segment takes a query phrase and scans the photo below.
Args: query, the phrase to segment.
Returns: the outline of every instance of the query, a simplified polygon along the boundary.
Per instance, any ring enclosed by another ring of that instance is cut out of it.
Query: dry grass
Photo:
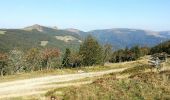
[[[41,46],[46,46],[48,43],[48,41],[41,41],[41,45],[40,43]]]
[[[117,100],[165,100],[169,100],[170,98],[170,70],[163,71],[159,72],[151,72],[147,70],[150,69],[150,68],[147,63],[146,57],[143,58],[137,61],[132,62],[128,62],[113,64],[106,64],[106,66],[110,66],[112,68],[117,68],[117,67],[121,68],[126,67],[130,67],[130,68],[120,73],[114,73],[107,75],[103,76],[103,77],[98,79],[91,84],[87,85],[72,87],[65,89],[64,90],[64,94],[62,98],[60,99],[67,100],[112,100],[110,99]],[[124,75],[128,75],[129,77],[121,79],[116,78],[120,75],[120,76]],[[165,63],[166,67],[170,65],[167,63],[169,62]]]
[[[169,100],[170,88],[170,80],[164,80],[162,76],[162,74],[156,73],[152,73],[148,72],[150,73],[140,73],[130,77],[131,78],[125,79],[116,79],[114,75],[104,78],[99,79],[89,85],[78,87],[72,87],[68,89],[63,97],[64,100],[113,100],[154,100],[152,99],[161,100]]]
[[[7,31],[0,31],[0,35],[4,35],[6,32]]]
[[[82,41],[72,36],[56,36],[55,35],[56,39],[66,42],[75,41],[82,42]]]
[[[93,66],[85,67],[71,68],[55,69],[47,70],[37,71],[25,73],[21,73],[13,75],[3,76],[5,77],[0,77],[0,82],[4,82],[16,80],[28,79],[33,78],[48,76],[53,75],[59,75],[72,74],[79,73],[80,70],[86,72],[94,72],[101,71],[105,71],[109,70],[114,69],[124,68],[124,64],[123,66],[122,63],[117,63],[119,64],[108,64],[104,66]],[[125,66],[128,67],[129,65],[129,68],[131,64],[135,62],[129,62],[128,66]]]
[[[73,73],[78,73],[79,69],[85,72],[91,72],[102,71],[106,70],[124,68],[128,68],[128,69],[120,73],[113,73],[99,77],[82,79],[68,82],[58,83],[49,83],[58,85],[56,84],[74,83],[88,81],[90,80],[95,82],[90,84],[78,86],[73,86],[61,88],[55,88],[48,91],[45,95],[48,99],[51,96],[55,96],[59,99],[70,100],[108,100],[112,99],[117,100],[131,100],[158,99],[169,99],[170,91],[170,85],[169,83],[170,77],[169,75],[170,71],[164,71],[159,73],[151,72],[146,72],[144,71],[148,69],[147,62],[147,58],[145,57],[137,61],[128,62],[111,64],[109,63],[104,66],[95,66],[79,68],[65,69],[60,69],[44,71],[33,72],[31,73],[26,73],[18,75],[14,75],[13,77],[10,76],[6,77],[8,81],[9,80],[13,80],[12,78],[16,79],[16,77],[20,79],[50,75],[55,75]],[[129,77],[121,79],[118,79],[117,76],[122,75],[127,75],[127,73]],[[39,96],[41,97],[37,96],[29,97],[33,100],[38,98],[39,99],[43,97],[43,95]],[[169,66],[166,62],[165,65]],[[23,100],[26,97],[22,97]]]

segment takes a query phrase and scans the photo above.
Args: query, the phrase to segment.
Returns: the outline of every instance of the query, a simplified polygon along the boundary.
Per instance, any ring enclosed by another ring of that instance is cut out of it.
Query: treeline
[[[113,53],[109,61],[110,62],[115,63],[128,61],[132,61],[137,59],[148,54],[149,54],[150,50],[148,47],[143,47],[135,46],[131,48],[130,49],[126,47],[127,48],[123,49],[113,52]]]
[[[143,56],[149,53],[149,48],[145,47],[141,47],[137,46],[120,50],[113,52],[112,49],[113,49],[111,45],[109,44],[103,45],[105,46],[100,45],[96,39],[89,35],[86,38],[80,46],[78,50],[76,51],[71,50],[68,48],[63,52],[56,48],[48,48],[44,49],[32,48],[25,52],[17,49],[11,51],[7,53],[0,53],[0,72],[1,76],[13,74],[22,72],[26,72],[42,70],[46,70],[60,68],[71,68],[75,67],[99,65],[104,65],[105,62],[110,62],[114,63],[135,60],[142,56]]]
[[[170,54],[170,41],[165,41],[167,42],[161,43],[158,45],[152,48],[151,49],[150,54],[159,53],[165,52],[169,54]]]
[[[65,67],[76,67],[85,66],[100,65],[104,65],[105,62],[108,61],[110,56],[112,52],[112,46],[108,44],[106,44],[106,45],[102,47],[98,42],[98,41],[93,38],[92,36],[88,36],[80,46],[80,47],[78,52],[71,52],[70,49],[67,48],[65,52],[64,57],[62,61],[62,66]]]
[[[35,71],[39,70],[48,69],[56,67],[58,63],[57,62],[59,58],[60,54],[60,52],[59,50],[55,48],[47,49],[40,50],[36,48],[33,48],[27,51],[28,52],[23,52],[19,50],[12,50],[11,52],[7,53],[0,53],[0,70],[1,76],[13,74],[23,72]]]

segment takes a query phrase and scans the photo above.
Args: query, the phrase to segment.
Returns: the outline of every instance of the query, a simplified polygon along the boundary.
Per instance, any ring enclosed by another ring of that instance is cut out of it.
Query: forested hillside
[[[115,46],[115,49],[119,48],[117,49],[128,47],[132,47],[136,45],[143,46],[151,47],[156,45],[160,43],[162,42],[160,41],[165,41],[170,39],[170,35],[166,34],[168,33],[168,31],[164,32],[159,32],[151,31],[136,29],[119,28],[115,29],[110,29],[98,30],[90,31],[91,34],[98,39],[99,42],[100,40],[100,43],[104,44],[108,43],[113,45],[114,48]]]
[[[34,47],[42,48],[55,47],[61,49],[62,51],[66,48],[78,49],[77,47],[80,45],[85,38],[87,36],[90,34],[103,45],[106,44],[110,44],[114,47],[111,49],[115,50],[122,49],[126,47],[132,47],[138,45],[144,47],[142,46],[152,47],[162,42],[166,41],[170,39],[170,36],[168,31],[160,32],[148,31],[144,30],[132,29],[122,29],[124,28],[116,29],[111,29],[97,30],[86,32],[81,31],[76,29],[62,29],[47,27],[39,25],[35,25],[26,27],[27,28],[19,29],[0,29],[0,51],[9,51],[15,48],[19,49],[24,50]]]
[[[35,29],[31,30],[26,30],[14,29],[10,29],[0,30],[2,32],[0,33],[4,32],[2,33],[4,34],[0,34],[0,51],[3,51],[5,52],[18,48],[16,49],[25,50],[35,47],[40,48],[45,48],[52,47],[61,48],[59,49],[63,50],[67,47],[74,48],[78,48],[76,47],[80,44],[81,40],[80,36],[74,33],[62,30],[58,30],[47,28],[42,28],[46,30],[42,31],[39,31]],[[57,37],[59,37],[60,36],[59,40]],[[68,37],[63,37],[66,36]]]

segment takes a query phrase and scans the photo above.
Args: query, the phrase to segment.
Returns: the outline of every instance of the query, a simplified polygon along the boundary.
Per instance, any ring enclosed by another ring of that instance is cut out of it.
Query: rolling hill
[[[67,29],[61,29],[43,26],[36,24],[31,26],[30,26],[20,29],[0,29],[0,51],[8,51],[15,48],[26,50],[33,47],[43,48],[50,47],[54,47],[59,48],[63,50],[67,47],[69,47],[73,49],[77,49],[79,45],[88,34],[90,34],[96,38],[101,44],[105,44],[108,43],[113,45],[113,49],[118,49],[127,47],[131,47],[136,45],[153,47],[154,46],[162,42],[166,41],[170,39],[170,32],[168,31],[158,32],[150,31],[135,29],[129,29],[123,28],[111,29],[95,30],[87,32],[79,31],[81,30],[71,28]]]
[[[27,50],[28,49],[34,47],[42,48],[47,47],[54,47],[59,48],[62,50],[64,50],[66,47],[75,48],[80,45],[81,40],[80,36],[72,32],[70,32],[63,30],[59,30],[42,26],[38,25],[34,25],[23,29],[1,29],[0,32],[4,34],[0,34],[0,50],[3,51],[8,51],[15,48]],[[59,37],[60,35],[60,38],[56,38]],[[63,40],[68,40],[66,41]]]

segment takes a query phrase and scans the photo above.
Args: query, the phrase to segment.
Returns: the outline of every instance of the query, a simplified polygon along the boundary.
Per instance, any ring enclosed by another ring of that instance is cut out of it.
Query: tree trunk
[[[5,76],[3,74],[3,68],[1,71],[1,77]]]

